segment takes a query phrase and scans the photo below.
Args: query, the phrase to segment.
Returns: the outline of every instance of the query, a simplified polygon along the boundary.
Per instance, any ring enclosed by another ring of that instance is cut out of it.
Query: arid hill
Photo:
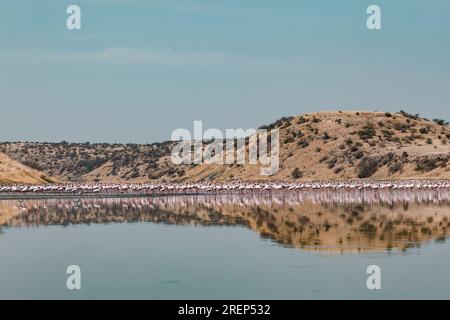
[[[280,132],[280,169],[277,174],[269,177],[261,176],[259,165],[174,165],[171,161],[171,151],[177,142],[167,142],[142,145],[134,144],[115,144],[27,143],[0,143],[0,150],[11,158],[29,167],[61,181],[143,182],[150,181],[217,181],[240,180],[329,180],[367,178],[374,179],[406,179],[415,178],[450,179],[450,128],[447,122],[440,120],[428,120],[405,112],[393,113],[356,111],[352,112],[337,111],[306,114],[294,117],[286,117],[261,128],[272,129],[277,128]]]
[[[47,177],[39,171],[29,168],[11,159],[5,155],[0,153],[0,184],[23,183],[35,184],[40,183],[46,183],[53,181]]]
[[[218,165],[213,166],[203,164],[188,171],[184,177],[188,180],[201,180],[205,179],[220,180],[239,178],[245,180],[261,179],[284,180],[334,180],[363,178],[378,179],[412,179],[417,178],[450,179],[450,128],[447,122],[437,119],[432,121],[404,112],[394,113],[356,112],[324,112],[307,114],[295,117],[282,118],[274,123],[263,127],[269,129],[278,128],[280,132],[280,170],[276,175],[269,177],[262,177],[258,166]]]
[[[140,145],[136,144],[113,144],[69,143],[64,142],[60,143],[0,143],[0,149],[14,159],[36,170],[44,172],[48,175],[64,182],[75,181],[97,181],[120,182],[141,182],[158,179],[165,180],[184,174],[183,169],[172,164],[170,160],[171,151],[175,143],[169,142]]]

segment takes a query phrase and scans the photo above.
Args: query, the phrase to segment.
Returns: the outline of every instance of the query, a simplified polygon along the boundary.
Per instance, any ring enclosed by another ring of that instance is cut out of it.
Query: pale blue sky
[[[358,109],[396,111],[403,109],[432,118],[450,118],[450,1],[446,0],[295,0],[272,1],[264,0],[78,0],[66,1],[51,0],[29,1],[2,1],[0,8],[0,140],[123,142],[151,142],[170,139],[171,132],[178,127],[192,130],[193,120],[203,120],[205,128],[248,128],[271,122],[283,116],[323,110]],[[70,31],[65,28],[66,9],[69,4],[78,4],[82,11],[82,30]],[[383,31],[369,31],[366,27],[366,9],[371,3],[381,6]]]

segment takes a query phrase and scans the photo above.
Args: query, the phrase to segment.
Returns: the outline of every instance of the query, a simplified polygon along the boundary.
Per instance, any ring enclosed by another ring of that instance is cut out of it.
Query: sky
[[[193,132],[193,120],[202,120],[204,129],[257,128],[281,117],[316,111],[338,110],[405,111],[431,118],[450,119],[450,0],[282,0],[48,0],[32,1],[16,0],[0,2],[0,141],[43,141],[146,143],[169,140],[174,129],[185,128]],[[76,3],[81,9],[81,30],[67,30],[66,25],[66,7]],[[381,7],[382,30],[367,30],[367,7],[373,3]]]

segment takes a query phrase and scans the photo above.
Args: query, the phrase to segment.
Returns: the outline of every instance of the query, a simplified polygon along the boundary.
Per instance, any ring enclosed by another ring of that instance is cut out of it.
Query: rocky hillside
[[[140,182],[158,179],[166,180],[175,178],[184,174],[183,170],[172,164],[170,160],[171,151],[175,143],[171,142],[148,144],[150,145],[126,144],[93,144],[89,143],[71,144],[65,142],[57,143],[24,143],[0,143],[0,150],[19,162],[36,170],[41,171],[50,176],[62,181],[98,181],[121,182]]]
[[[326,180],[366,178],[377,179],[435,178],[450,179],[450,128],[447,122],[438,119],[428,120],[403,112],[395,113],[373,112],[343,112],[337,111],[306,114],[294,117],[286,117],[261,128],[272,129],[277,127],[280,131],[280,170],[276,175],[269,177],[261,176],[259,165],[173,165],[170,159],[171,151],[176,142],[155,143],[146,145],[128,144],[72,144],[64,142],[60,143],[0,143],[0,151],[26,166],[42,172],[51,177],[63,181],[139,182],[155,180],[161,181],[240,180],[259,180],[270,179],[277,180],[322,179]]]
[[[284,118],[262,128],[278,128],[280,132],[280,170],[276,175],[269,177],[262,177],[258,166],[215,166],[201,165],[188,171],[185,178],[189,180],[209,179],[222,180],[240,178],[245,180],[260,179],[291,180],[305,179],[310,180],[328,180],[365,178],[380,179],[433,178],[450,179],[450,128],[444,120],[436,119],[432,121],[404,112],[395,113],[373,112],[322,112]]]

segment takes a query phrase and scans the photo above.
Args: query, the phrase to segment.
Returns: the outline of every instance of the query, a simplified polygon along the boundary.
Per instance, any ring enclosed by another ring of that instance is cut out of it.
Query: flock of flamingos
[[[0,186],[0,196],[25,196],[29,195],[50,196],[58,195],[65,196],[135,196],[177,194],[183,195],[196,194],[266,194],[302,191],[312,191],[316,190],[329,191],[341,191],[346,192],[379,190],[377,191],[389,191],[438,190],[445,193],[450,193],[450,180],[411,180],[389,181],[338,181],[334,182],[326,181],[304,182],[238,182],[216,183],[148,183],[138,184],[104,183],[79,183],[36,185],[20,185],[22,184]]]

